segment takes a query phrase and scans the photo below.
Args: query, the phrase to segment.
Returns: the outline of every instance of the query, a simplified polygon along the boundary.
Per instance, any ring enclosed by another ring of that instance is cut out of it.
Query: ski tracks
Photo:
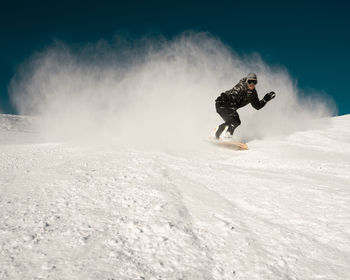
[[[231,201],[218,193],[210,189],[210,183],[206,185],[183,174],[190,169],[183,169],[184,165],[182,161],[180,171],[177,167],[175,157],[168,167],[164,167],[164,162],[162,169],[165,170],[167,180],[178,189],[181,194],[191,216],[193,230],[196,234],[198,239],[202,245],[207,251],[207,255],[211,258],[213,263],[212,274],[212,279],[255,279],[268,278],[272,275],[281,279],[297,279],[282,256],[278,260],[273,253],[266,249],[266,245],[261,243],[258,233],[252,225],[257,224],[256,218],[247,214]],[[197,166],[199,167],[205,169],[205,166]]]
[[[181,195],[174,189],[169,189],[165,180],[155,180],[154,174],[147,167],[149,160],[133,152],[92,151],[66,145],[39,145],[29,147],[13,147],[12,153],[2,153],[1,178],[1,190],[7,196],[1,195],[1,211],[3,223],[0,229],[0,278],[9,279],[179,279],[210,279],[210,263],[200,245],[192,229],[190,216],[182,201]],[[23,173],[27,176],[17,176]]]

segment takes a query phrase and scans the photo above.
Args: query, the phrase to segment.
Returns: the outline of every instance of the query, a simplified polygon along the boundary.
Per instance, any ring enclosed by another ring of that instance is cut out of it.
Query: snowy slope
[[[303,131],[278,140],[258,140],[248,143],[250,150],[241,152],[205,144],[190,152],[186,150],[150,151],[114,146],[92,147],[63,143],[41,143],[35,140],[35,133],[27,126],[30,121],[23,117],[1,115],[0,121],[0,279],[301,279],[350,279],[350,115],[333,118],[328,129]]]
[[[0,114],[0,144],[8,144],[31,143],[40,141],[38,136],[35,132],[34,126],[35,124],[35,119],[27,116],[13,115],[6,115]]]

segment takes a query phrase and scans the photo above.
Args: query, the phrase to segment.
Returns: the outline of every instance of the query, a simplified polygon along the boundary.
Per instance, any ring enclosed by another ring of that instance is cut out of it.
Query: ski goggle
[[[253,84],[256,85],[257,84],[257,80],[247,80],[248,85],[249,84]]]

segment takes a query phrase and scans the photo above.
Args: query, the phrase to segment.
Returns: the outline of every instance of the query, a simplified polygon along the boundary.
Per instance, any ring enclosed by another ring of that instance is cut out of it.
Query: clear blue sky
[[[103,38],[110,41],[117,32],[125,32],[136,38],[145,34],[161,34],[169,38],[186,30],[208,31],[240,53],[258,52],[267,63],[285,65],[301,88],[306,90],[313,89],[326,92],[333,97],[337,104],[340,114],[350,114],[350,92],[346,83],[349,79],[350,47],[350,20],[348,14],[350,4],[345,1],[267,1],[125,1],[64,1],[48,1],[2,1],[0,13],[0,111],[8,113],[15,113],[8,99],[7,87],[18,66],[34,52],[39,51],[48,46],[57,39],[69,44],[93,42]]]

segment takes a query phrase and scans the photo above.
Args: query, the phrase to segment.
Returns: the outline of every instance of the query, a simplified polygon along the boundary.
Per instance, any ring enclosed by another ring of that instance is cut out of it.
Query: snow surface
[[[272,279],[350,279],[350,115],[331,118],[329,128],[299,132],[279,139],[257,140],[249,142],[249,151],[234,151],[204,142],[193,150],[183,149],[160,151],[138,149],[116,145],[92,146],[67,143],[44,143],[30,128],[30,118],[0,114],[0,279]]]

